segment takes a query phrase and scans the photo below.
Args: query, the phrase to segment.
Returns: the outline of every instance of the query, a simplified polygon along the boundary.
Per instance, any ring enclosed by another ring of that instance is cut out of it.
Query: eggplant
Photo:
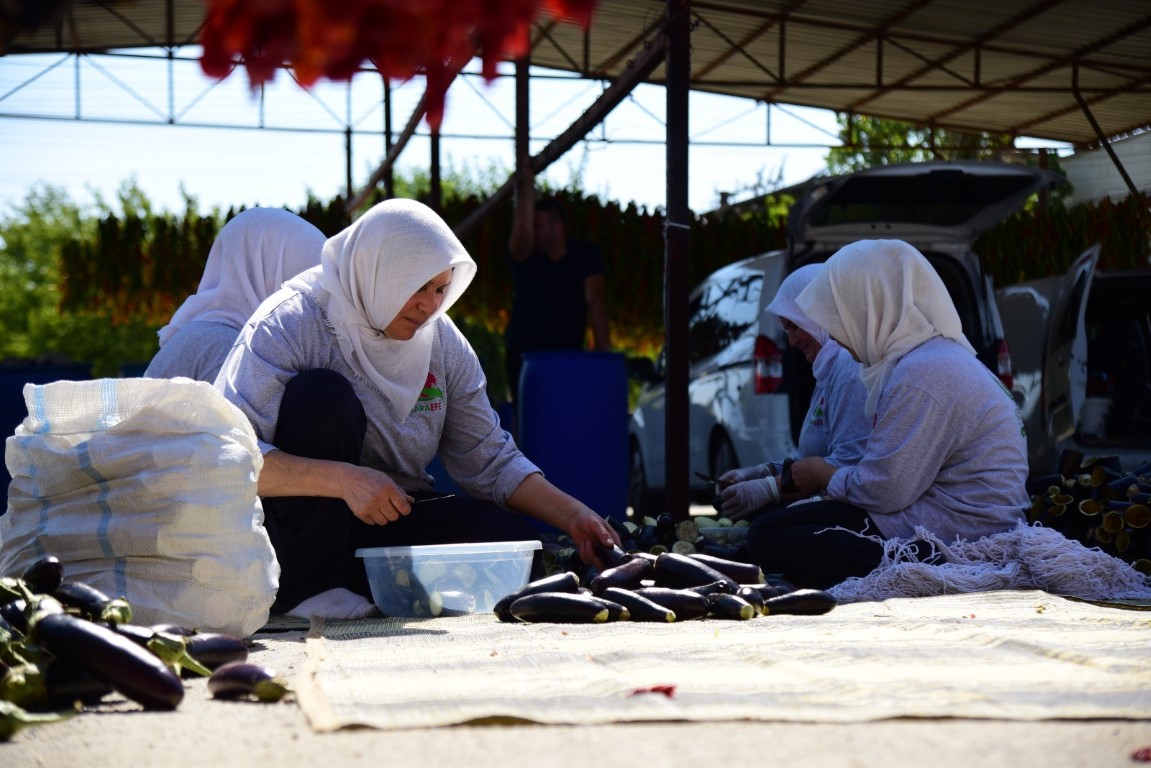
[[[746,620],[756,617],[759,612],[751,603],[735,594],[725,593],[718,593],[707,596],[708,611],[707,616],[722,619]]]
[[[616,566],[607,569],[591,580],[589,585],[593,594],[600,595],[605,590],[610,587],[626,589],[633,589],[639,586],[641,581],[652,578],[653,574],[653,567],[650,561],[644,558],[632,558]]]
[[[732,594],[736,591],[732,589],[730,582],[720,580],[708,584],[689,587],[682,588],[697,593],[705,597],[709,597],[716,594]]]
[[[676,621],[676,615],[673,611],[650,600],[629,589],[609,587],[603,591],[602,597],[625,607],[629,612],[631,621],[646,622],[660,622],[668,623]]]
[[[608,609],[608,622],[623,621],[627,621],[631,619],[630,611],[626,606],[602,596],[592,596]]]
[[[678,621],[702,618],[708,613],[707,598],[694,591],[656,586],[658,587],[645,587],[635,590],[637,594],[658,604],[674,612]]]
[[[213,669],[190,653],[188,649],[190,638],[157,630],[155,627],[148,627],[129,623],[119,624],[113,622],[105,625],[110,630],[125,637],[151,652],[183,678],[187,678],[196,675],[208,677]]]
[[[502,622],[516,622],[515,618],[510,612],[510,606],[518,598],[534,594],[548,592],[557,592],[575,594],[580,588],[580,579],[574,572],[569,571],[548,576],[529,583],[523,588],[500,599],[493,607],[493,611]]]
[[[726,582],[729,586],[728,591],[733,592],[738,589],[738,582],[707,564],[689,556],[669,552],[660,555],[657,559],[654,568],[656,585],[674,588],[681,588],[706,585],[719,581]]]
[[[765,583],[766,577],[761,567],[757,565],[702,553],[690,554],[689,557],[705,564],[726,575],[740,584],[746,584]]]
[[[520,621],[529,622],[574,623],[604,623],[610,619],[610,611],[605,602],[593,596],[556,592],[544,592],[522,596],[515,600],[509,608],[511,614]]]
[[[762,615],[764,613],[766,597],[757,587],[761,585],[741,585],[735,594],[750,604],[755,608],[756,612]]]
[[[747,590],[755,591],[763,601],[796,591],[796,588],[792,586],[779,586],[768,584],[747,584],[740,585],[740,589],[736,590],[736,594],[740,594],[742,591]]]
[[[48,704],[51,709],[73,709],[78,701],[82,705],[96,705],[115,690],[110,685],[94,677],[74,660],[55,658],[46,664],[44,672],[44,681]]]
[[[37,594],[53,594],[63,579],[63,565],[56,556],[47,556],[38,560],[26,569],[21,577],[28,589]]]
[[[805,588],[792,591],[765,600],[765,615],[791,614],[798,615],[819,615],[827,613],[837,606],[837,602],[831,594],[825,591]]]
[[[104,626],[67,613],[51,613],[40,611],[31,626],[31,638],[58,658],[72,660],[95,678],[109,685],[119,693],[150,710],[174,710],[184,698],[184,687],[179,677],[154,654]]]
[[[207,688],[214,698],[229,700],[253,698],[261,702],[273,702],[281,700],[290,690],[286,682],[272,668],[244,661],[234,661],[222,665],[215,669],[208,681]]]
[[[95,622],[104,622],[127,623],[131,621],[131,609],[128,603],[121,598],[112,598],[96,588],[80,581],[63,581],[52,594],[60,603],[69,608],[75,609],[83,617]]]
[[[14,630],[24,635],[28,633],[28,622],[25,614],[27,605],[26,601],[20,597],[0,605],[0,618],[9,626]]]
[[[619,565],[630,557],[627,552],[618,545],[613,543],[610,547],[599,545],[597,551],[601,561],[610,569]]]

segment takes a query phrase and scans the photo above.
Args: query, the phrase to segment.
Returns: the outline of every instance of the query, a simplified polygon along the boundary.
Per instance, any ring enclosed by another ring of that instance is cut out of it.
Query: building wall
[[[1116,201],[1129,196],[1129,190],[1108,153],[1101,149],[1087,152],[1080,152],[1060,159],[1060,164],[1074,188],[1072,197],[1066,202],[1070,205],[1086,202],[1098,202],[1107,196]],[[1151,195],[1151,130],[1140,134],[1112,143],[1112,147],[1137,189]]]

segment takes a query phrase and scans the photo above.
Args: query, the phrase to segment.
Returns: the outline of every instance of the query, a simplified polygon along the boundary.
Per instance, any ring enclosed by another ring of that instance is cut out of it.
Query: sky
[[[385,156],[383,88],[381,78],[360,74],[353,85],[323,81],[307,92],[281,71],[261,99],[252,94],[243,70],[219,82],[202,74],[191,47],[174,64],[128,52],[107,56],[20,55],[0,57],[0,211],[22,202],[34,184],[62,186],[76,203],[91,204],[98,194],[111,203],[122,183],[132,178],[158,208],[181,211],[185,191],[201,206],[302,205],[309,193],[325,201],[345,190],[347,170],[344,125],[352,124],[352,183],[358,192]],[[693,94],[690,101],[689,206],[698,213],[718,207],[722,192],[739,201],[755,191],[800,182],[823,170],[827,146],[838,142],[834,112],[803,108],[765,105],[742,99]],[[592,140],[580,142],[542,175],[550,186],[566,187],[577,177],[586,191],[606,199],[654,208],[665,206],[665,91],[659,86],[642,86],[593,131]],[[481,175],[502,174],[514,166],[514,80],[509,76],[487,83],[479,76],[460,77],[449,92],[441,142],[441,169]],[[606,85],[539,69],[530,94],[532,153],[537,153],[595,100]],[[392,83],[392,127],[398,136],[423,90],[422,79]],[[396,164],[399,171],[430,168],[430,143],[424,122]],[[221,122],[244,130],[197,127]]]
[[[345,191],[348,166],[344,127],[351,124],[352,181],[358,193],[384,157],[384,86],[379,76],[360,74],[352,85],[323,81],[305,91],[281,71],[260,97],[254,94],[242,69],[219,82],[201,73],[195,47],[188,47],[170,62],[156,58],[159,51],[128,51],[75,58],[62,55],[12,55],[0,57],[0,213],[20,204],[37,184],[61,186],[77,204],[91,205],[98,197],[114,205],[118,188],[132,179],[159,210],[183,211],[185,193],[196,200],[199,210],[257,205],[301,207],[310,195],[325,201]],[[718,207],[725,192],[735,202],[772,189],[799,183],[824,170],[828,146],[837,144],[838,126],[833,112],[692,92],[689,107],[689,207],[698,214]],[[585,192],[625,204],[632,202],[652,210],[666,205],[664,88],[640,85],[596,130],[542,174],[548,186],[567,188],[578,178]],[[448,95],[441,142],[441,169],[476,177],[498,176],[501,182],[514,164],[514,82],[509,64],[491,84],[476,76],[459,77]],[[531,150],[534,155],[582,113],[608,85],[537,68],[530,95]],[[423,91],[423,79],[392,83],[392,133],[399,135]],[[430,143],[424,122],[395,165],[398,173],[430,168]],[[200,127],[221,123],[240,129]]]

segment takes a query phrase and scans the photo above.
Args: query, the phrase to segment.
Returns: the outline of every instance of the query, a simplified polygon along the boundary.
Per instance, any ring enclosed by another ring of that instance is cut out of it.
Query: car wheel
[[[730,438],[720,431],[713,439],[709,459],[710,471],[713,477],[718,478],[730,470],[738,468],[738,458]]]
[[[641,520],[646,516],[655,517],[659,512],[659,504],[656,496],[648,486],[641,450],[637,445],[633,445],[630,450],[629,461],[628,496],[628,502],[633,520]]]

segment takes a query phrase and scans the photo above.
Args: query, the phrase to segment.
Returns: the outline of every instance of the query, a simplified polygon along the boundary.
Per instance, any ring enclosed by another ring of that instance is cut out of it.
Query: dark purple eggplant
[[[154,654],[104,626],[70,614],[40,612],[30,629],[32,639],[58,658],[72,660],[97,679],[109,685],[119,693],[151,710],[174,710],[184,698],[184,688],[180,678]]]
[[[676,621],[676,615],[673,611],[658,604],[646,598],[631,590],[613,587],[605,589],[601,597],[625,607],[629,611],[631,621],[644,622],[660,622],[669,623]]]
[[[624,589],[633,589],[639,586],[641,581],[653,578],[654,572],[651,562],[644,558],[632,558],[602,572],[590,582],[590,588],[593,594],[600,595],[608,588],[613,587]]]
[[[626,606],[602,596],[594,596],[593,594],[592,599],[596,599],[608,609],[608,622],[623,621],[627,621],[631,619],[630,611]]]
[[[523,589],[499,599],[493,607],[493,611],[502,622],[516,622],[517,620],[510,612],[510,607],[513,602],[521,597],[544,592],[558,592],[574,594],[580,589],[580,579],[574,572],[569,571],[541,578],[528,584]]]
[[[162,632],[168,634],[186,637],[196,635],[198,630],[181,625],[170,623],[163,623],[151,625],[151,629],[156,632]]]
[[[746,584],[741,586],[735,593],[739,594],[744,590],[751,590],[757,592],[763,601],[796,591],[795,586],[780,586],[769,584]]]
[[[654,602],[674,612],[678,621],[682,621],[703,618],[707,612],[707,598],[695,592],[688,590],[670,588],[658,587],[644,587],[633,591],[641,596]]]
[[[761,567],[757,565],[701,553],[695,553],[687,556],[711,567],[740,584],[746,584],[765,583],[766,579]]]
[[[689,556],[669,552],[659,555],[653,568],[657,586],[673,588],[683,588],[707,585],[719,581],[727,583],[729,587],[728,592],[735,592],[738,588],[738,582],[707,564]]]
[[[708,609],[707,616],[722,619],[746,620],[756,617],[759,612],[751,603],[735,594],[725,593],[718,593],[707,596]]]
[[[571,623],[604,623],[610,620],[610,611],[605,602],[594,596],[556,592],[545,592],[521,596],[512,603],[509,610],[517,620],[525,622]]]
[[[807,589],[798,589],[779,596],[765,599],[765,615],[785,614],[804,615],[817,615],[824,614],[832,610],[837,604],[836,599],[829,593],[821,590]]]
[[[26,635],[28,631],[28,623],[25,615],[27,604],[24,599],[18,598],[0,605],[0,619],[3,619],[10,627],[16,631]]]
[[[627,552],[618,545],[613,543],[610,547],[602,545],[598,545],[597,552],[604,565],[609,569],[617,566],[629,558]]]
[[[121,598],[112,598],[93,586],[77,581],[63,581],[52,594],[61,604],[78,612],[81,616],[94,622],[104,622],[127,623],[131,621],[131,609],[128,603]]]
[[[273,669],[260,665],[244,661],[234,661],[222,665],[214,670],[207,684],[207,688],[214,698],[229,700],[246,699],[254,698],[261,702],[273,702],[281,700],[290,690],[286,682]]]
[[[105,626],[115,633],[125,637],[154,654],[183,678],[198,676],[210,676],[212,669],[187,649],[191,638],[159,631],[154,627],[131,624],[108,623]]]
[[[720,580],[707,584],[682,588],[697,593],[705,597],[709,597],[716,594],[733,594],[735,590],[732,589],[731,581]]]
[[[766,596],[757,587],[761,585],[741,585],[735,594],[743,599],[753,606],[759,614],[763,614],[765,607]]]
[[[240,661],[247,661],[249,652],[247,645],[241,638],[221,633],[198,633],[185,639],[185,645],[188,655],[213,672],[224,664]]]
[[[53,594],[62,581],[64,572],[62,563],[56,556],[47,556],[38,560],[26,569],[21,577],[28,589],[37,594]]]

